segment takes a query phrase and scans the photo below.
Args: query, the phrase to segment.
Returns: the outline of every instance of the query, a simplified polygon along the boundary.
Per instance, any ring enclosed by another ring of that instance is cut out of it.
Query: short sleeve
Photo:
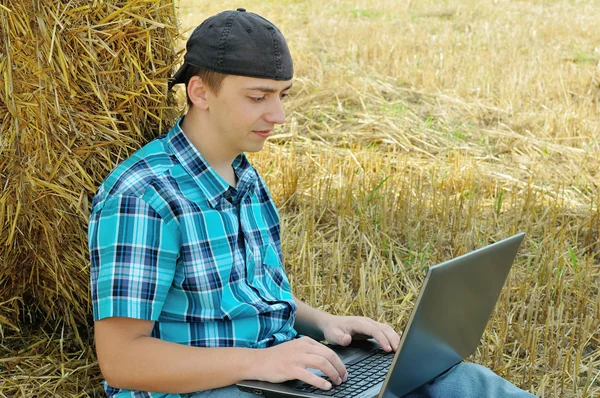
[[[179,253],[180,244],[175,229],[166,223],[162,217],[143,199],[131,196],[118,196],[109,199],[91,214],[88,234],[91,265],[91,286],[94,320],[117,316],[156,321],[159,317],[173,280]]]

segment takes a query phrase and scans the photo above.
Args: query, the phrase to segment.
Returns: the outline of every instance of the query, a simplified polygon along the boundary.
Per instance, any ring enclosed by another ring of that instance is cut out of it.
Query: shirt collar
[[[181,128],[181,122],[185,116],[182,116],[175,124],[167,135],[167,141],[171,149],[183,167],[202,191],[211,207],[215,208],[219,202],[221,197],[230,189],[230,185],[211,167],[199,151],[189,140]],[[247,159],[243,152],[234,159],[232,165],[238,179],[237,190],[239,195],[243,195],[254,186],[258,179],[258,175]]]

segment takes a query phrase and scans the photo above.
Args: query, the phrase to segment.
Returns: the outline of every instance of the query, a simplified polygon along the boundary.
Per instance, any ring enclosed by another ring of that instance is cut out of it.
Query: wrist
[[[328,313],[322,312],[320,312],[320,316],[315,319],[315,326],[319,333],[319,336],[320,340],[325,340],[325,336],[326,332],[329,328],[330,323],[332,323],[336,317],[336,316]]]
[[[264,361],[261,356],[266,353],[264,349],[240,348],[244,351],[242,357],[246,360],[240,361],[241,365],[240,374],[243,380],[260,380],[261,371],[260,364],[265,362]]]
[[[297,305],[296,317],[294,327],[298,333],[309,336],[318,341],[324,340],[327,331],[332,320],[335,319],[335,316],[311,307],[304,303],[299,299],[295,298]]]

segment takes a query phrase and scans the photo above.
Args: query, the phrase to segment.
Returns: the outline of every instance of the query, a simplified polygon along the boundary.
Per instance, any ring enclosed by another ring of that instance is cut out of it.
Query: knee
[[[462,371],[472,373],[486,373],[491,371],[487,368],[481,365],[473,363],[467,362],[462,362],[457,365],[454,367],[460,369],[460,371]]]
[[[454,366],[451,371],[455,376],[459,376],[466,379],[472,380],[476,380],[487,379],[491,377],[499,377],[489,369],[483,366],[473,363],[467,362],[463,362]]]
[[[529,393],[520,389],[508,381],[502,378],[486,367],[472,363],[464,362],[455,366],[449,373],[448,381],[453,380],[465,387],[470,391],[470,395],[468,394],[463,396],[486,397],[535,397]]]

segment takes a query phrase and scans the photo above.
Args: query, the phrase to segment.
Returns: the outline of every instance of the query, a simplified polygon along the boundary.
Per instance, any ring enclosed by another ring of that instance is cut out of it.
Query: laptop
[[[236,384],[240,390],[268,397],[349,397],[364,398],[377,397],[384,398],[401,397],[432,380],[475,352],[504,285],[524,235],[522,233],[429,268],[422,287],[396,353],[385,353],[373,339],[355,342],[347,347],[329,345],[340,357],[347,367],[349,376],[347,381],[326,391],[297,380],[280,383],[272,383],[247,380]],[[319,370],[308,369],[320,376],[325,376]]]

